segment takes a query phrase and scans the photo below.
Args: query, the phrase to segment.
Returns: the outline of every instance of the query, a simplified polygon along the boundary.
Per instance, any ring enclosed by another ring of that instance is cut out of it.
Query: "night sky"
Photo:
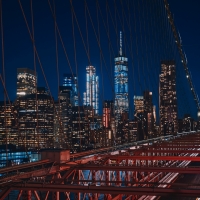
[[[97,74],[100,78],[100,105],[104,99],[112,99],[114,95],[113,78],[114,57],[118,54],[119,48],[119,31],[122,30],[123,34],[123,51],[129,59],[129,70],[130,107],[133,111],[133,95],[141,95],[144,89],[152,90],[154,95],[153,100],[158,108],[158,78],[160,67],[159,63],[161,59],[174,59],[171,53],[165,53],[166,57],[160,53],[158,45],[164,45],[164,41],[167,36],[162,36],[165,30],[161,23],[163,30],[156,26],[162,1],[156,0],[152,0],[151,3],[147,0],[135,1],[127,1],[122,5],[120,0],[112,1],[107,1],[110,11],[106,13],[106,0],[99,1],[99,8],[96,7],[96,1],[92,0],[87,0],[87,4],[90,14],[86,10],[86,16],[85,14],[84,0],[73,0],[73,5],[79,25],[78,27],[73,17],[74,27],[76,51],[76,57],[79,83],[79,87],[81,98],[85,88],[85,67],[90,64],[95,66],[97,70]],[[13,102],[16,97],[16,84],[17,68],[29,68],[34,69],[33,60],[33,48],[29,34],[19,4],[18,0],[2,0],[4,40],[5,69],[6,77],[6,87],[10,98]],[[196,88],[197,94],[200,94],[200,84],[198,83],[200,71],[200,58],[199,53],[200,41],[199,37],[200,33],[199,20],[200,22],[200,13],[198,9],[200,5],[200,0],[169,0],[171,11],[174,15],[175,25],[181,36],[184,51],[186,54],[188,62],[188,66],[191,72],[193,82]],[[47,0],[43,1],[33,0],[34,25],[35,41],[36,46],[52,95],[57,99],[58,78],[56,68],[54,21]],[[76,63],[74,57],[74,49],[71,7],[69,1],[60,0],[56,0],[56,19],[69,60],[70,64],[68,63],[57,31],[58,43],[58,65],[59,69],[60,85],[62,85],[63,79],[63,73],[71,73],[71,69],[76,74]],[[30,1],[25,0],[21,0],[22,5],[29,25],[31,28],[31,22]],[[38,76],[38,86],[46,86],[40,67],[37,59],[36,64]],[[183,110],[182,114],[191,111],[192,115],[196,115],[196,110],[192,108],[189,110]],[[192,98],[188,90],[184,90],[187,97],[189,102]],[[180,88],[184,87],[185,79],[180,82]],[[3,89],[1,85],[1,99],[3,101]],[[100,36],[100,49],[97,40]],[[89,44],[89,54],[85,53],[88,49]],[[153,31],[158,34],[153,36]],[[100,50],[104,53],[100,56]],[[80,37],[79,27],[82,35]],[[86,27],[86,18],[87,20],[87,30]],[[54,2],[51,0],[51,6]],[[91,18],[94,24],[91,24]],[[132,26],[131,30],[128,25]],[[144,68],[149,65],[148,69]]]

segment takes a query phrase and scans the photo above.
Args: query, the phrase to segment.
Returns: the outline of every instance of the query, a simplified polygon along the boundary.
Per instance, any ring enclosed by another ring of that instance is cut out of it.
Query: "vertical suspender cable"
[[[39,150],[40,146],[39,136],[38,123],[38,102],[37,87],[37,76],[36,61],[35,49],[34,48],[35,43],[34,28],[34,24],[33,9],[32,0],[30,0],[31,10],[31,17],[32,29],[33,45],[33,54],[34,70],[34,74],[36,78],[35,83],[36,103],[35,101],[36,106],[35,104],[36,108],[36,125],[37,141],[37,145],[38,145],[37,147]],[[36,147],[35,144],[36,137],[35,130],[34,128],[34,148]]]
[[[4,54],[4,38],[3,25],[3,21],[2,6],[2,0],[0,0],[0,8],[1,16],[0,14],[1,20],[1,43],[2,49],[1,47],[2,53],[2,76],[4,84],[6,83],[5,76],[5,69]],[[6,162],[8,165],[8,135],[7,126],[7,122],[6,101],[5,88],[4,91],[4,124],[5,132],[6,142],[5,140],[6,144]]]

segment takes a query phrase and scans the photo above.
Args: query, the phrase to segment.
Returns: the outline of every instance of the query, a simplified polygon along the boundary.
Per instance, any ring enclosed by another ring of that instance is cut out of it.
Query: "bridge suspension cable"
[[[181,61],[183,65],[186,75],[186,77],[188,80],[189,85],[194,98],[194,100],[196,104],[198,111],[200,111],[200,104],[198,96],[195,90],[194,86],[192,82],[191,75],[189,71],[187,63],[187,59],[183,51],[180,37],[175,26],[172,14],[170,10],[169,5],[167,0],[163,0],[165,5],[165,9],[166,9],[168,15],[168,19],[172,28],[173,33],[175,40],[175,42],[178,48],[181,59]]]

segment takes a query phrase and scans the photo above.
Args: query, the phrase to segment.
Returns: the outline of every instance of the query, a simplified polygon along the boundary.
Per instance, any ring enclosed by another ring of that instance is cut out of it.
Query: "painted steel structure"
[[[176,134],[178,130],[178,121],[177,106],[176,85],[176,70],[175,61],[162,61],[161,64],[161,73],[159,79],[160,79],[159,84],[159,104],[160,122],[160,126],[161,134],[163,135],[172,134]]]
[[[86,92],[84,92],[83,96],[83,105],[89,106],[88,105],[92,106],[95,111],[95,114],[98,114],[99,112],[99,78],[100,77],[96,76],[96,68],[93,66],[87,66],[86,69]]]
[[[114,78],[115,96],[115,117],[117,121],[120,119],[122,113],[126,112],[129,113],[129,109],[128,84],[128,58],[124,56],[123,52],[122,51],[122,32],[120,32],[120,47],[119,54],[114,60],[115,64],[114,73]]]
[[[71,87],[71,102],[73,106],[77,106],[79,105],[78,98],[78,79],[76,75],[77,74],[64,74],[63,77],[63,86],[67,86]]]
[[[0,174],[2,174],[0,181],[1,186],[0,199],[4,199],[12,190],[19,190],[18,199],[22,198],[30,200],[33,196],[37,199],[48,199],[51,195],[53,199],[59,200],[62,193],[66,199],[99,199],[100,197],[106,199],[155,199],[159,196],[165,195],[176,195],[177,198],[181,196],[196,196],[200,195],[199,185],[195,183],[190,185],[182,183],[178,184],[173,182],[179,177],[179,174],[200,174],[199,167],[188,167],[191,161],[198,162],[200,161],[199,155],[200,151],[200,133],[196,133],[192,132],[176,136],[172,136],[162,137],[145,141],[135,142],[135,146],[130,147],[121,151],[117,150],[109,153],[94,154],[88,152],[88,157],[86,151],[80,154],[78,159],[74,162],[76,154],[72,154],[69,161],[62,163],[56,163],[51,160],[43,160],[38,162],[0,169]],[[38,195],[41,190],[44,195]],[[98,151],[104,151],[102,149]]]

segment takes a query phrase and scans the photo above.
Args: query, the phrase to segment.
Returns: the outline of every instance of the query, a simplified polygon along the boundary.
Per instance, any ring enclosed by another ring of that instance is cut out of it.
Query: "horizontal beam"
[[[163,160],[180,161],[200,161],[200,157],[196,157],[184,156],[135,156],[119,155],[110,155],[109,158],[111,160]]]
[[[151,147],[149,148],[184,148],[185,150],[185,148],[189,149],[192,148],[192,149],[196,148],[200,148],[200,145],[197,146],[193,145],[185,145],[179,144],[179,145],[171,143],[167,144],[166,143],[162,144],[157,144],[154,146],[155,145],[146,146],[147,148]]]
[[[141,149],[137,151],[135,151],[130,149],[130,150],[127,151],[130,152],[134,152],[132,153],[137,152],[152,153],[196,153],[200,154],[200,150],[167,150],[153,149]]]
[[[13,175],[2,177],[1,176],[0,182],[0,186],[5,185],[6,185],[7,180],[8,181],[15,181],[23,179],[27,179],[33,177],[38,177],[45,176],[57,173],[59,171],[65,171],[70,169],[70,166],[63,166],[61,169],[59,165],[55,166],[53,166],[48,168],[44,168],[37,170],[30,171],[28,172],[24,172]]]
[[[29,168],[45,164],[49,164],[52,163],[53,165],[53,162],[48,160],[48,159],[46,160],[42,160],[35,162],[27,163],[14,166],[8,167],[7,167],[0,169],[0,174],[6,173],[12,171],[23,170],[21,169]]]
[[[50,184],[34,183],[34,184],[25,183],[23,184],[17,184],[12,186],[12,190],[21,190],[23,187],[23,190],[32,190],[41,191],[62,192],[72,192],[79,193],[77,192],[86,193],[94,193],[107,194],[111,194],[140,195],[156,195],[160,196],[172,194],[175,195],[192,196],[196,197],[200,195],[200,190],[198,189],[193,188],[187,189],[166,188],[150,187],[128,187],[104,186],[100,186],[90,185],[86,186],[80,185],[72,185],[54,184]]]
[[[80,170],[93,170],[97,171],[101,170],[110,171],[130,171],[147,172],[173,172],[187,174],[200,174],[200,167],[193,167],[187,168],[189,167],[184,168],[178,167],[152,167],[148,166],[144,167],[128,166],[116,166],[108,165],[104,166],[98,165],[100,166],[94,165],[82,165],[84,166],[79,166],[81,167],[77,169]]]

